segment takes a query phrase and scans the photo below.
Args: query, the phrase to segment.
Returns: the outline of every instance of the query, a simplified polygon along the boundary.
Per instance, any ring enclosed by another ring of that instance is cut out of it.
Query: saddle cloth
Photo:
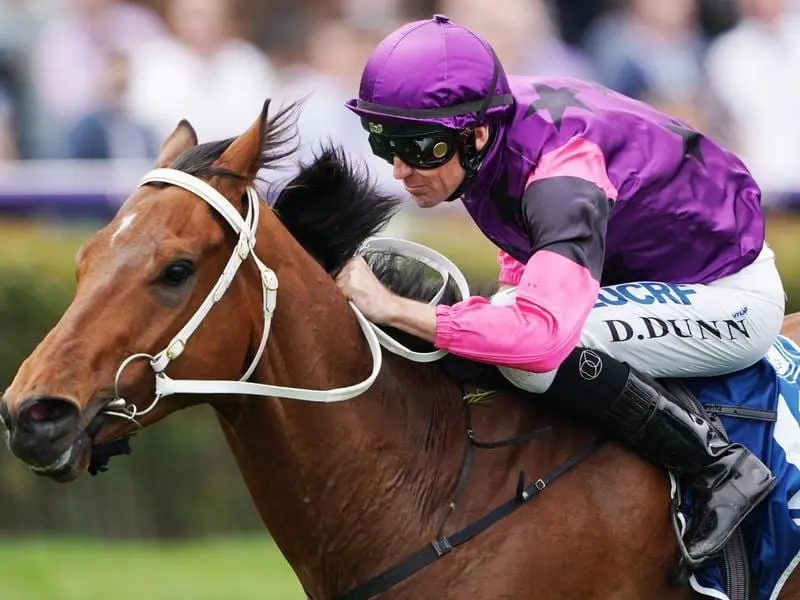
[[[687,380],[686,384],[702,404],[741,407],[776,412],[775,422],[724,416],[721,420],[732,442],[739,442],[753,451],[776,475],[778,484],[769,497],[751,513],[741,526],[750,561],[753,593],[752,600],[775,600],[789,577],[800,562],[800,383],[800,348],[787,338],[779,337],[765,357],[750,368],[726,376]],[[690,579],[691,586],[701,597],[722,600],[730,600],[724,589],[721,569],[716,564],[696,572]]]

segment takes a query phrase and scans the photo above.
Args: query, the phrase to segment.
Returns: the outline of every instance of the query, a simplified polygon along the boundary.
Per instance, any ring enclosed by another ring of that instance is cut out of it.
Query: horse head
[[[268,101],[254,124],[239,137],[200,145],[191,124],[183,120],[164,142],[154,169],[121,207],[114,219],[81,247],[76,260],[77,290],[68,310],[21,367],[2,399],[0,415],[7,425],[10,450],[40,474],[62,481],[73,480],[88,470],[93,449],[123,438],[179,409],[209,399],[180,393],[167,399],[154,390],[160,374],[179,378],[201,374],[204,379],[237,381],[251,376],[263,351],[269,320],[265,324],[266,309],[274,310],[277,281],[274,272],[298,267],[286,248],[292,245],[291,237],[270,210],[260,211],[253,185],[257,172],[290,154],[293,106],[268,119]],[[311,257],[300,267],[321,280],[326,273]],[[216,199],[216,206],[198,200],[198,185],[210,199]],[[267,267],[256,255],[257,251],[272,267]],[[272,257],[269,248],[280,249]]]

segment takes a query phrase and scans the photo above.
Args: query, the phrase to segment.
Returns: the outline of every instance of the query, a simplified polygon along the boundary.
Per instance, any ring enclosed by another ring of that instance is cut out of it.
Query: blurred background
[[[55,322],[73,294],[73,256],[83,240],[109,220],[152,162],[161,141],[183,117],[191,120],[202,142],[237,135],[255,119],[266,96],[278,104],[308,95],[299,123],[300,159],[308,158],[318,142],[331,138],[369,168],[385,190],[402,193],[388,166],[370,156],[364,132],[342,104],[356,93],[362,65],[380,39],[404,21],[442,12],[479,32],[492,43],[510,73],[586,77],[660,107],[739,152],[760,183],[769,215],[768,238],[776,251],[789,296],[788,311],[800,310],[800,254],[794,244],[800,221],[800,0],[287,0],[0,0],[0,390],[6,387],[19,364]],[[64,486],[36,478],[0,447],[0,600],[124,600],[130,598],[209,599],[302,598],[299,586],[262,528],[209,409],[197,408],[177,415],[135,439],[133,456],[113,459],[111,472]],[[453,258],[478,286],[496,278],[495,252],[455,205],[421,215],[410,207],[393,222],[390,231],[433,246]],[[291,176],[290,164],[276,179]]]

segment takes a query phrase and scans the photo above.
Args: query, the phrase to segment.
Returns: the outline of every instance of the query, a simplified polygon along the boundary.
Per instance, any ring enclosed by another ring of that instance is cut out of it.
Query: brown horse
[[[541,409],[527,396],[510,390],[465,410],[464,388],[438,364],[416,364],[388,354],[375,381],[365,392],[345,402],[325,403],[226,393],[170,395],[153,402],[154,374],[151,361],[123,362],[136,352],[154,355],[169,345],[170,376],[236,381],[247,374],[250,361],[260,356],[249,382],[323,390],[356,384],[369,376],[373,358],[357,318],[330,276],[396,211],[397,201],[378,195],[334,150],[326,150],[282,191],[272,210],[262,210],[253,224],[255,251],[263,264],[247,259],[187,343],[174,346],[175,336],[196,313],[234,253],[247,257],[247,236],[239,236],[195,194],[177,185],[146,183],[127,200],[113,221],[83,247],[77,257],[77,294],[61,320],[23,364],[0,405],[12,451],[41,474],[66,482],[88,471],[92,452],[180,409],[206,401],[212,405],[264,523],[309,595],[316,600],[334,598],[391,568],[433,541],[469,525],[515,496],[523,472],[527,489],[539,494],[456,549],[437,546],[443,557],[386,590],[382,598],[499,599],[534,597],[538,600],[658,600],[692,598],[689,587],[672,588],[666,577],[678,554],[669,515],[667,476],[619,444],[606,442],[550,484],[547,475],[582,453],[597,434]],[[219,191],[240,216],[248,213],[248,190],[257,172],[281,155],[292,110],[267,120],[266,107],[255,124],[238,138],[198,146],[193,129],[183,121],[164,143],[156,165],[195,175]],[[551,424],[526,442],[490,449],[475,448],[467,471],[467,413],[479,439],[511,438]],[[265,274],[278,276],[278,300],[263,356]],[[780,598],[800,598],[800,584],[794,576]],[[125,418],[120,397],[136,406],[136,419]]]

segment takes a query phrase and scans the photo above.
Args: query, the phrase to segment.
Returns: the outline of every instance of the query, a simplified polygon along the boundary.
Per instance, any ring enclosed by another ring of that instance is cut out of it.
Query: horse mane
[[[301,165],[298,173],[279,194],[273,206],[277,216],[297,241],[330,274],[336,274],[357,251],[366,239],[382,230],[400,208],[403,198],[381,193],[365,168],[358,168],[349,160],[341,147],[329,142],[316,151],[312,161]]]
[[[280,219],[294,237],[332,276],[355,254],[366,239],[380,231],[399,209],[402,199],[380,193],[366,171],[355,168],[340,147],[330,144],[322,147],[309,164],[302,165],[298,174],[280,194],[273,207]],[[395,293],[403,297],[428,302],[441,287],[441,278],[419,261],[392,252],[370,251],[363,256],[379,280]],[[448,353],[438,364],[452,377],[458,381],[496,389],[508,388],[509,384],[493,366],[474,362]],[[387,333],[410,349],[419,352],[429,352],[435,349],[432,344],[398,329],[382,326]],[[453,280],[449,278],[439,304],[451,304],[459,299],[459,292]]]

